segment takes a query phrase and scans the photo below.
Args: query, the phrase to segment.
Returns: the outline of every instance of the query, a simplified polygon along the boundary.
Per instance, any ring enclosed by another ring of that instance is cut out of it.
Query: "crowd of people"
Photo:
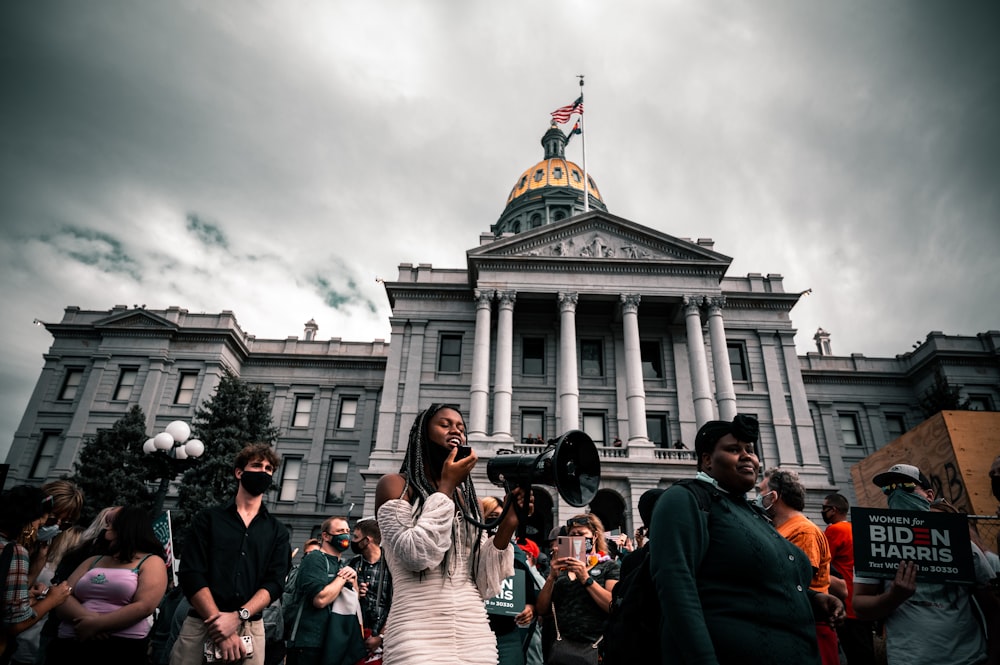
[[[825,497],[821,509],[825,532],[805,515],[806,490],[794,470],[761,469],[757,452],[759,426],[752,416],[705,423],[695,436],[696,477],[642,493],[635,539],[608,531],[594,512],[582,512],[555,526],[542,543],[518,535],[519,521],[534,511],[533,493],[521,487],[504,496],[478,497],[470,475],[479,458],[467,444],[464,418],[453,406],[435,404],[422,411],[413,422],[401,469],[378,480],[374,516],[354,522],[331,514],[299,552],[291,550],[288,530],[266,507],[262,498],[281,462],[271,445],[249,443],[232,461],[236,492],[230,502],[202,510],[192,521],[175,584],[149,514],[133,506],[106,506],[86,528],[77,524],[86,498],[74,483],[62,479],[37,487],[21,484],[4,492],[0,506],[0,595],[4,600],[0,664],[41,665],[94,661],[112,665],[192,665],[218,662],[260,665],[397,665],[434,662],[476,665],[612,665],[641,659],[668,664],[906,665],[926,654],[947,665],[1000,664],[1000,605],[995,597],[1000,563],[971,529],[974,584],[917,582],[918,562],[901,561],[891,581],[856,573],[849,501],[838,492]],[[917,467],[900,463],[872,478],[893,510],[955,512]],[[989,473],[1000,502],[1000,456]]]

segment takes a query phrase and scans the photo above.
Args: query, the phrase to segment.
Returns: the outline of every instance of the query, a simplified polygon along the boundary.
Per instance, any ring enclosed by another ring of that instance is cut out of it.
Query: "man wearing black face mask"
[[[259,443],[245,446],[234,459],[234,476],[240,485],[232,503],[205,509],[194,518],[186,539],[178,574],[179,582],[192,607],[171,650],[171,665],[201,665],[205,658],[205,648],[218,650],[221,662],[241,662],[247,665],[263,665],[265,652],[265,635],[261,611],[282,594],[289,567],[289,534],[287,528],[267,510],[263,503],[263,496],[280,461],[270,444]],[[248,634],[253,645],[250,655],[243,639]]]
[[[359,521],[354,528],[351,543],[351,549],[356,555],[347,564],[358,573],[358,588],[363,617],[365,646],[370,657],[381,652],[383,641],[382,633],[385,625],[392,599],[392,577],[382,556],[381,531],[374,517]]]
[[[354,663],[365,655],[361,631],[356,614],[345,616],[339,608],[350,603],[354,611],[358,610],[356,570],[344,563],[341,557],[351,547],[351,531],[345,518],[335,516],[324,520],[320,531],[321,549],[308,554],[301,562],[296,580],[295,617],[288,642],[287,665],[308,665]],[[331,630],[330,621],[337,621],[336,630]],[[340,603],[331,610],[330,606],[340,599]]]

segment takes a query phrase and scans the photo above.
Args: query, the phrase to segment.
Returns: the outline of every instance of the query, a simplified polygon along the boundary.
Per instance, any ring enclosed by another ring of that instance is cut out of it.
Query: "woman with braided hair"
[[[376,489],[376,515],[382,534],[382,546],[393,581],[393,601],[384,632],[383,665],[406,663],[440,663],[470,665],[495,665],[497,658],[496,640],[489,626],[484,601],[499,593],[503,580],[513,574],[513,549],[509,544],[518,524],[517,510],[508,509],[492,537],[483,527],[479,502],[469,476],[477,461],[476,453],[467,447],[464,418],[455,408],[435,403],[417,416],[410,431],[408,445],[400,472],[381,477]],[[530,498],[517,488],[510,495],[530,512]]]

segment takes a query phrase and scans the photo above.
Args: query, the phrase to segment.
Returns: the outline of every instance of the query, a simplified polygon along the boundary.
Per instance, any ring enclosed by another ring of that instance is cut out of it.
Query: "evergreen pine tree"
[[[147,439],[145,418],[142,409],[134,404],[126,414],[113,424],[111,429],[99,431],[97,435],[85,441],[74,467],[74,474],[71,478],[84,492],[86,499],[81,517],[83,524],[92,521],[100,510],[110,505],[124,505],[139,506],[148,510],[152,507],[154,498],[144,481],[151,478],[151,473],[155,473],[142,451],[142,445]]]
[[[267,443],[272,445],[279,431],[272,425],[270,400],[266,393],[227,372],[220,382],[213,396],[197,409],[192,428],[205,445],[205,453],[185,472],[179,489],[178,510],[172,517],[175,545],[180,557],[187,528],[193,518],[201,509],[225,503],[232,499],[236,490],[233,463],[236,454],[249,443]]]
[[[926,419],[943,410],[969,410],[970,404],[969,399],[963,400],[961,396],[961,389],[956,386],[950,386],[942,370],[938,368],[935,374],[934,384],[920,398],[920,406]]]

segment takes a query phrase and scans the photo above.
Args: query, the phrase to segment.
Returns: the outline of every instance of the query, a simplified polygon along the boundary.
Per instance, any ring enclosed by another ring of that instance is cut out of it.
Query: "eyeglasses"
[[[917,488],[917,484],[913,482],[904,482],[900,483],[894,483],[881,487],[881,491],[885,494],[887,494],[894,490],[900,489],[912,493]]]
[[[567,527],[570,528],[576,526],[590,526],[589,518],[585,517],[576,517],[570,518],[567,522]]]

